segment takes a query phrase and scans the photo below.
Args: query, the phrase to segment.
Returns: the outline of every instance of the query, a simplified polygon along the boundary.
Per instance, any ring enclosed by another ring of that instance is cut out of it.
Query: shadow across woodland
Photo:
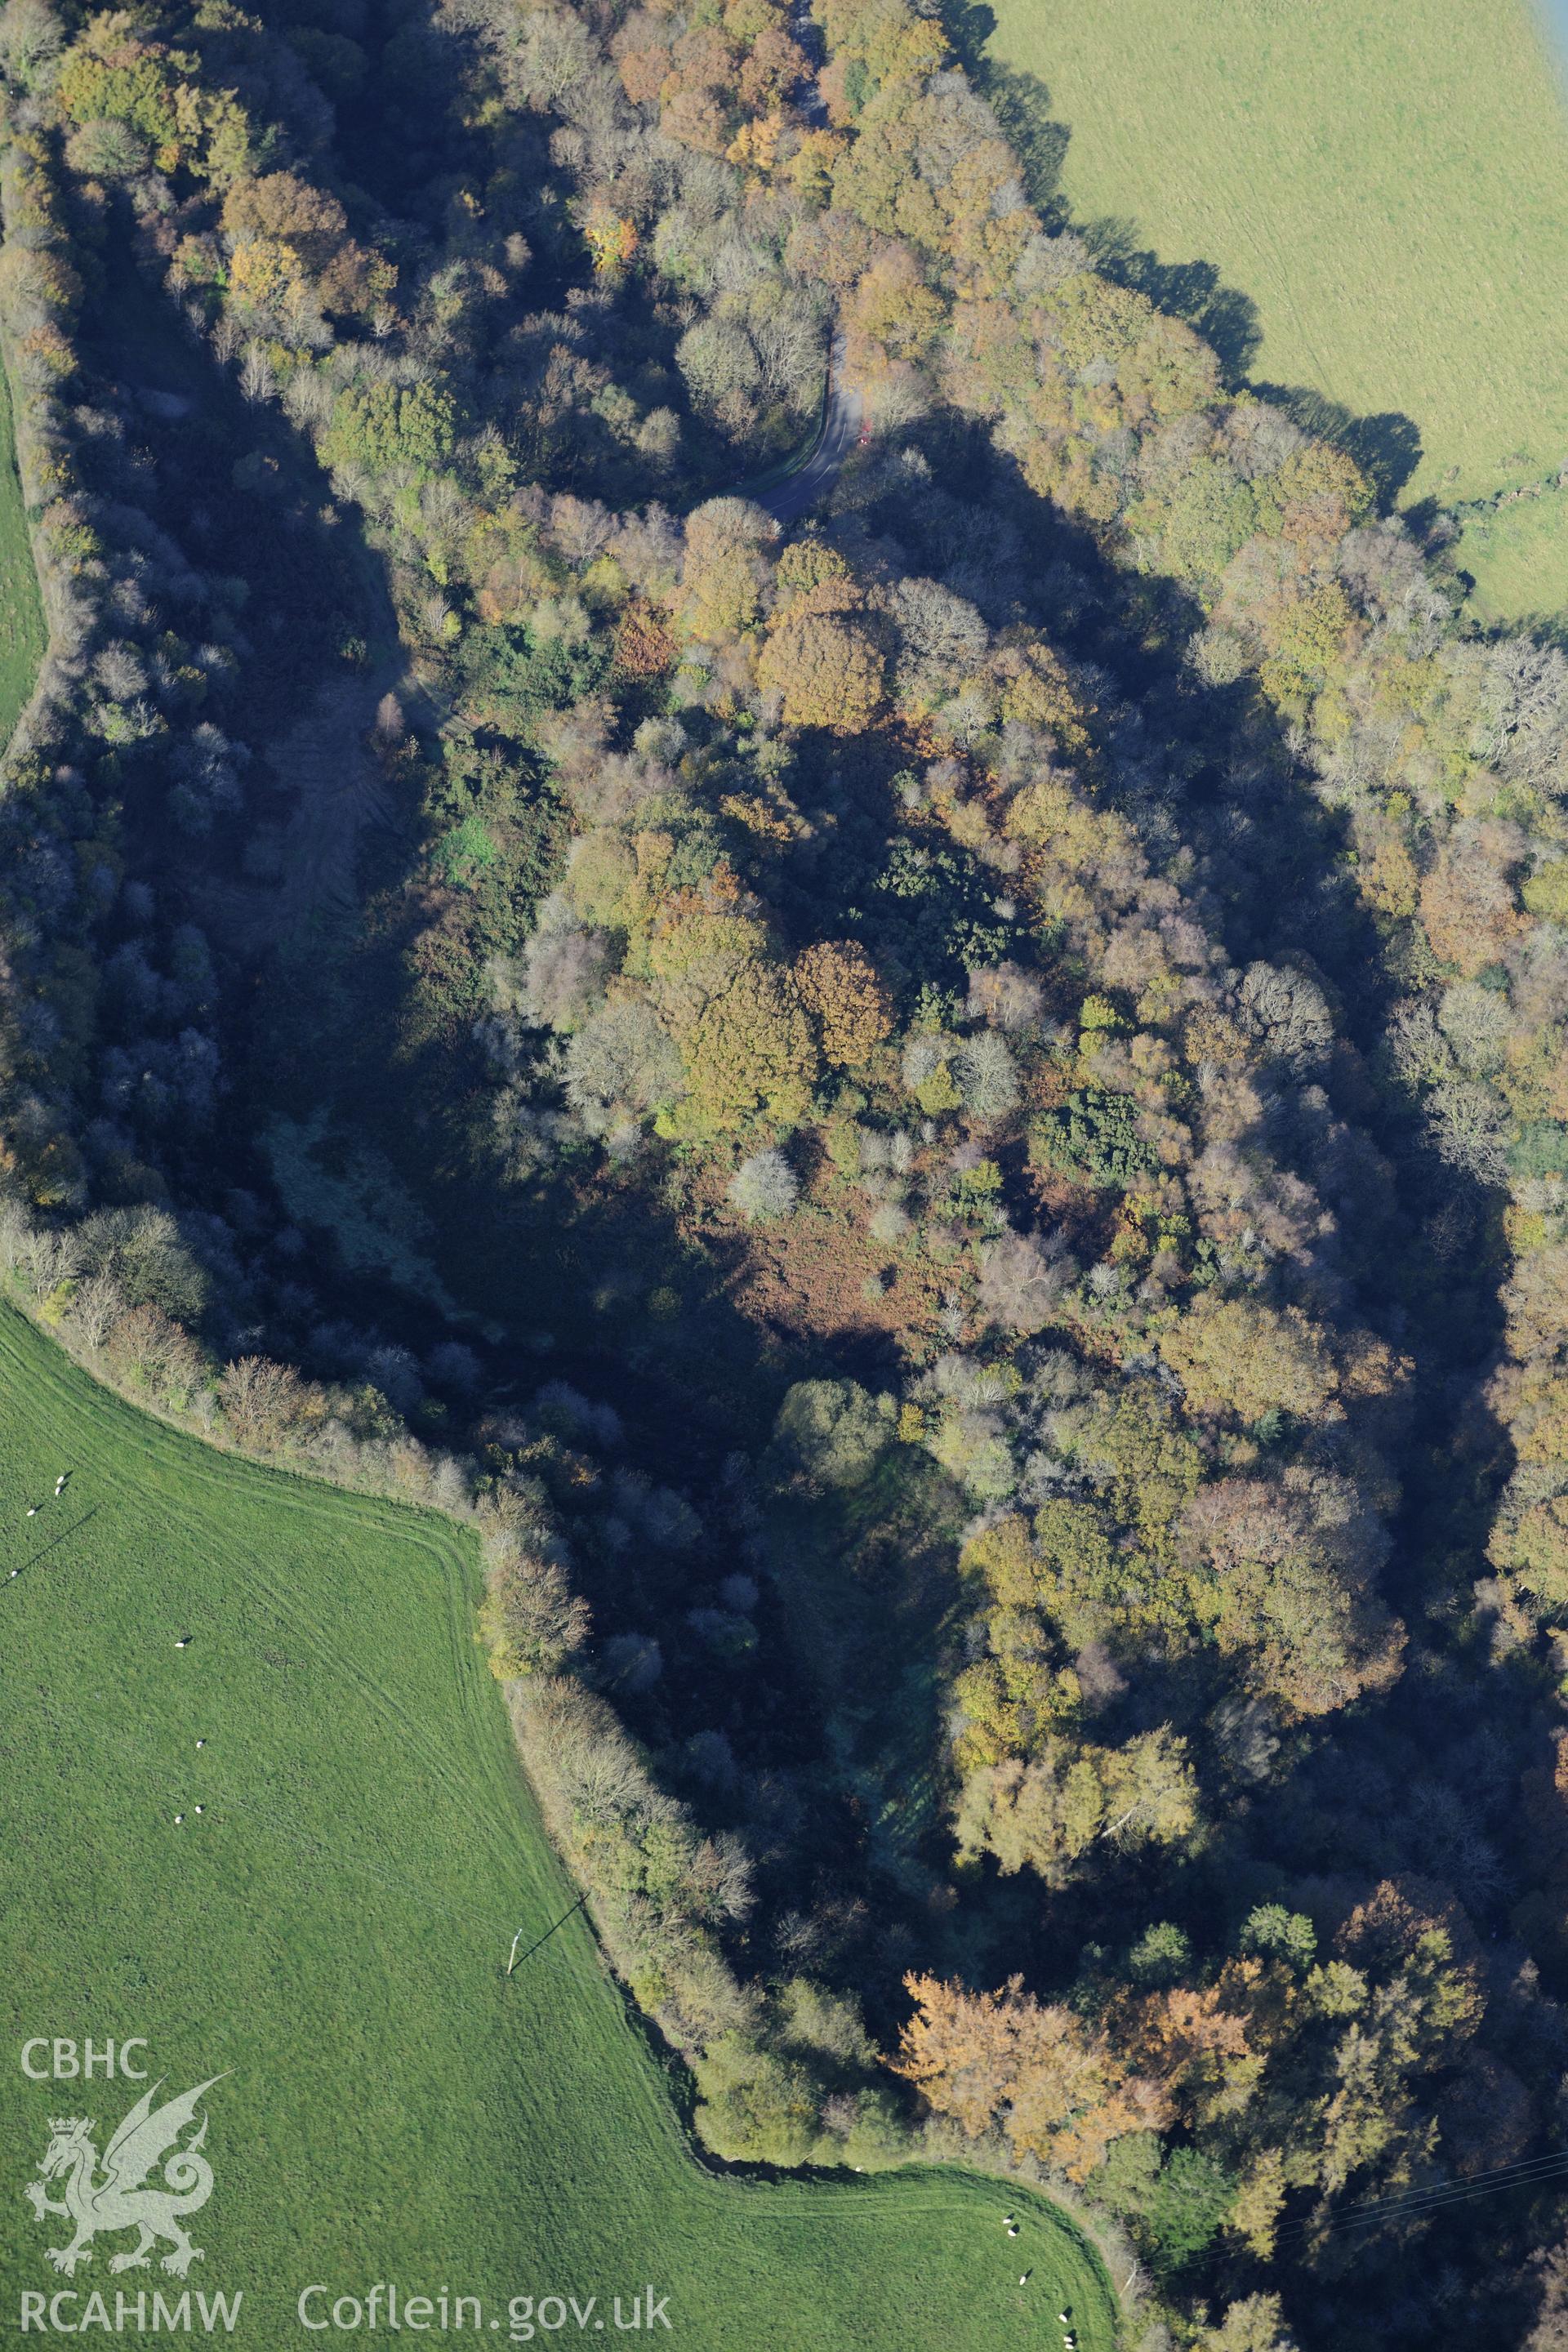
[[[407,1018],[431,911],[413,819],[382,833],[358,877],[358,900],[317,942],[310,967],[273,965],[235,1033],[242,1063],[219,1150],[183,1171],[191,1210],[217,1209],[237,1180],[256,1184],[254,1128],[277,1102],[323,1107],[384,1150],[442,1235],[443,1276],[492,1327],[479,1355],[481,1394],[529,1404],[542,1381],[566,1380],[621,1416],[621,1460],[691,1493],[714,1531],[696,1552],[584,1550],[579,1565],[601,1633],[681,1626],[727,1546],[718,1506],[730,1454],[757,1454],[786,1382],[818,1374],[886,1378],[885,1340],[868,1328],[817,1335],[767,1326],[736,1302],[737,1238],[679,1213],[646,1168],[599,1168],[580,1157],[522,1190],[500,1185],[485,1145],[492,1087],[471,1021],[413,1036]],[[1500,1695],[1523,1721],[1525,1666],[1412,1675],[1317,1730],[1258,1733],[1265,1769],[1225,1766],[1215,1783],[1238,1801],[1205,1852],[1179,1866],[1117,1854],[1089,1884],[1042,1899],[1033,1881],[979,1872],[949,1916],[880,1870],[816,1689],[765,1591],[758,1600],[764,1666],[729,1676],[671,1641],[664,1675],[650,1692],[616,1696],[639,1736],[668,1759],[695,1725],[724,1735],[743,1771],[793,1776],[811,1802],[810,1837],[773,1843],[766,1867],[768,1909],[873,1895],[878,1941],[847,1947],[842,1963],[882,2022],[904,1967],[935,1966],[988,1984],[1021,1966],[1043,1982],[1068,1980],[1105,1919],[1180,1918],[1207,1953],[1256,1902],[1278,1900],[1306,1874],[1377,1876],[1413,1864],[1464,1881],[1468,1801],[1490,1836],[1495,1805],[1480,1739]],[[1023,593],[1056,645],[1108,674],[1120,702],[1110,754],[1115,797],[1158,846],[1192,845],[1232,958],[1296,960],[1320,978],[1350,1038],[1370,1052],[1394,996],[1382,943],[1345,871],[1343,823],[1319,800],[1277,717],[1249,687],[1199,690],[1184,655],[1204,614],[1178,583],[1120,571],[973,428],[939,416],[907,436],[930,459],[929,489],[865,509],[868,526],[941,573],[938,524],[962,544],[963,500],[1009,522],[1029,556]],[[1408,1444],[1392,1596],[1415,1622],[1436,1615],[1476,1552],[1502,1457],[1500,1434],[1469,1403],[1476,1370],[1498,1344],[1493,1204],[1355,1071],[1336,1068],[1326,1091],[1345,1118],[1367,1124],[1395,1173],[1393,1207],[1345,1241],[1363,1312],[1418,1356],[1425,1417]],[[268,436],[302,549],[315,549],[304,492],[319,485],[313,453],[279,418],[245,408],[205,358],[213,436],[193,484],[181,441],[149,429],[168,527],[184,540],[210,490],[224,562],[251,581],[259,618],[289,608],[267,550],[295,542],[221,494],[239,452]],[[360,1317],[424,1353],[447,1328],[426,1305],[346,1272],[325,1245],[310,1253],[311,1285],[268,1291],[261,1344],[306,1358],[324,1316]],[[1199,1648],[1142,1672],[1119,1730],[1186,1721],[1219,1749],[1220,1661]],[[805,744],[805,788],[844,811],[836,843],[893,822],[894,747],[877,744],[836,777],[828,745]],[[351,513],[335,524],[353,557],[318,620],[324,668],[342,639],[372,635],[384,586]],[[986,68],[982,85],[1028,114],[1021,147],[1037,202],[1056,190],[1068,136],[1035,78]],[[1255,351],[1256,318],[1205,264],[1188,264],[1179,291],[1195,323],[1220,306],[1237,368]],[[1420,456],[1407,418],[1355,419],[1340,411],[1333,436],[1363,431],[1391,499]],[[131,858],[177,898],[191,874],[160,870],[164,839],[149,800],[127,798]],[[852,874],[837,859],[798,876],[802,923],[847,916]],[[886,1705],[884,1649],[870,1641],[846,1654],[839,1711]],[[1288,1166],[1310,1160],[1297,1110],[1268,1105],[1258,1140]],[[289,643],[279,642],[257,689],[261,718],[289,687]],[[1157,301],[1172,299],[1128,234],[1119,267]],[[950,1860],[938,1806],[926,1855]],[[1440,1257],[1431,1236],[1437,1218],[1461,1245]],[[258,974],[230,967],[237,996]]]
[[[1497,1489],[1510,1467],[1506,1435],[1477,1390],[1501,1339],[1500,1198],[1443,1160],[1414,1114],[1365,1075],[1400,990],[1375,928],[1348,876],[1343,820],[1321,801],[1275,713],[1249,686],[1198,690],[1184,655],[1204,615],[1178,583],[1122,572],[1106,562],[1092,538],[1038,499],[1005,458],[997,460],[990,504],[1014,519],[1038,567],[1037,614],[1056,643],[1111,676],[1131,716],[1116,731],[1114,798],[1156,844],[1179,838],[1199,855],[1205,895],[1237,964],[1258,958],[1300,965],[1320,981],[1357,1056],[1327,1075],[1336,1113],[1368,1132],[1391,1171],[1393,1190],[1384,1205],[1334,1202],[1359,1314],[1415,1359],[1417,1414],[1399,1453],[1404,1489],[1383,1590],[1411,1630],[1421,1669],[1333,1719],[1331,1738],[1303,1735],[1256,1809],[1291,1869],[1394,1871],[1419,1861],[1484,1911],[1489,1882],[1457,1829],[1466,1793],[1445,1778],[1444,1756],[1488,1737],[1502,1691],[1492,1676],[1460,1677],[1426,1637],[1481,1567]],[[1178,1871],[1173,1881],[1131,1861],[1108,1864],[1134,1916],[1189,1891],[1197,1917],[1277,1898],[1279,1881],[1257,1856],[1243,1869],[1233,1853]],[[1016,1889],[996,1883],[992,1925],[976,1920],[977,1950],[988,1950],[994,1920],[1007,1917],[1049,1973],[1069,1968],[1106,1891],[1058,1895],[1049,1922],[1018,1914]],[[1201,1652],[1150,1669],[1139,1697],[1139,1724],[1203,1721],[1223,1693],[1213,1656]],[[1257,1140],[1314,1181],[1314,1138],[1296,1109],[1278,1102]],[[1495,1784],[1477,1801],[1506,1857],[1511,1822]],[[952,426],[945,421],[918,427],[938,482]],[[1300,1863],[1300,1821],[1321,1817],[1321,1852]],[[1497,1670],[1524,1706],[1531,1670],[1518,1660]],[[894,536],[918,548],[921,519],[908,510],[889,519]],[[1356,1793],[1362,1770],[1380,1805],[1363,1810]],[[1521,1889],[1526,1874],[1505,1860],[1496,1867]],[[973,450],[952,472],[973,478]],[[1407,1813],[1401,1792],[1419,1792]]]
[[[361,845],[351,901],[324,908],[308,943],[215,924],[211,909],[249,882],[247,847],[283,826],[303,776],[270,785],[258,757],[248,771],[243,824],[194,839],[172,827],[157,772],[127,765],[121,833],[128,877],[154,893],[163,923],[194,922],[207,933],[217,969],[226,1087],[215,1129],[171,1152],[172,1209],[186,1226],[242,1261],[247,1345],[328,1378],[342,1369],[321,1352],[323,1331],[350,1326],[422,1358],[457,1330],[474,1348],[486,1402],[530,1403],[542,1382],[565,1381],[620,1414],[627,1437],[619,1457],[693,1495],[706,1516],[728,1453],[760,1448],[788,1381],[835,1368],[833,1349],[771,1335],[732,1302],[733,1251],[701,1246],[668,1213],[657,1188],[611,1181],[582,1184],[576,1168],[526,1192],[501,1188],[475,1134],[492,1081],[467,1023],[411,1042],[405,1026],[431,907],[422,887],[416,814],[405,799]],[[352,507],[323,521],[328,488],[309,442],[272,405],[245,402],[230,376],[184,329],[122,240],[86,318],[92,400],[127,421],[126,446],[145,511],[197,570],[232,582],[244,612],[239,690],[225,718],[259,753],[321,686],[363,675],[367,656],[395,636],[383,565]],[[431,1220],[462,1316],[455,1320],[384,1276],[353,1272],[324,1229],[292,1230],[258,1138],[279,1108],[328,1112],[337,1134],[374,1143]],[[670,1656],[658,1694],[630,1707],[638,1732],[662,1749],[695,1721],[727,1738],[741,1765],[814,1772],[823,1764],[819,1727],[782,1634],[763,1624],[775,1670],[722,1692],[703,1683],[700,1659]],[[583,1582],[604,1627],[680,1622],[709,1570],[702,1555],[634,1551],[582,1559]],[[854,1878],[858,1835],[849,1806],[822,1807],[817,1867]],[[876,1335],[848,1336],[856,1370],[887,1378]],[[415,698],[407,718],[433,751],[430,713]],[[138,403],[137,387],[152,387],[180,413]],[[245,463],[262,488],[237,491],[234,468]],[[677,1311],[649,1311],[649,1290],[667,1293]],[[451,1438],[444,1423],[419,1422],[423,1435]],[[713,1558],[712,1582],[733,1562]]]
[[[310,1024],[276,1035],[272,1047],[313,1086],[331,1069],[334,1109],[376,1136],[447,1237],[442,1270],[453,1288],[508,1327],[486,1353],[486,1379],[527,1399],[544,1378],[565,1379],[621,1415],[626,1462],[648,1465],[709,1511],[730,1453],[759,1450],[784,1385],[804,1377],[889,1378],[876,1334],[853,1328],[816,1335],[760,1320],[736,1300],[742,1244],[721,1222],[677,1216],[647,1173],[563,1166],[521,1192],[497,1186],[478,1139],[488,1083],[475,1042],[455,1029],[407,1051],[403,1023],[423,906],[414,896],[393,929],[346,939]],[[917,1898],[919,1853],[889,1870],[868,1849],[862,1814],[868,1787],[899,1792],[862,1755],[852,1778],[835,1747],[845,1722],[870,1723],[885,1702],[883,1651],[847,1657],[828,1710],[806,1661],[765,1625],[767,1672],[727,1685],[671,1648],[662,1683],[623,1702],[637,1734],[668,1752],[691,1720],[721,1728],[748,1769],[807,1775],[820,1810],[813,1854],[771,1864],[774,1890],[805,1902],[820,1885],[870,1889],[898,1964],[857,1963],[855,1973],[879,2022],[903,1964],[956,1969],[976,1983],[1024,1964],[1047,1982],[1064,1976],[1110,1906],[1131,1917],[1180,1916],[1202,1944],[1303,1869],[1373,1875],[1444,1860],[1447,1816],[1460,1803],[1433,1756],[1467,1753],[1498,1693],[1486,1681],[1412,1677],[1332,1719],[1331,1737],[1298,1733],[1247,1803],[1259,1829],[1242,1856],[1228,1843],[1174,1869],[1133,1857],[1107,1857],[1103,1875],[1040,1906],[1018,1884],[983,1874],[959,1913],[938,1920]],[[1299,961],[1321,980],[1349,1036],[1370,1050],[1393,1001],[1380,941],[1345,873],[1342,821],[1322,805],[1270,709],[1247,688],[1198,691],[1184,657],[1202,614],[1177,583],[1121,572],[970,429],[942,417],[913,429],[937,481],[1015,522],[1031,554],[1031,603],[1058,645],[1108,672],[1124,700],[1113,755],[1119,801],[1156,842],[1184,838],[1198,852],[1233,959]],[[1405,1453],[1405,1491],[1388,1597],[1418,1627],[1475,1562],[1502,1458],[1500,1433],[1473,1410],[1474,1371],[1498,1341],[1494,1203],[1436,1158],[1422,1131],[1381,1098],[1359,1103],[1353,1074],[1331,1080],[1335,1109],[1371,1127],[1395,1175],[1393,1208],[1345,1242],[1363,1314],[1413,1349],[1422,1367],[1425,1415]],[[802,916],[830,930],[846,915],[878,828],[893,821],[889,756],[803,744],[803,805],[840,810],[834,859],[799,878]],[[584,1561],[596,1618],[606,1632],[681,1622],[704,1566],[643,1554]],[[1202,1650],[1143,1670],[1121,1729],[1205,1721],[1225,1693],[1219,1660]],[[923,560],[921,531],[942,523],[942,491],[864,511],[867,522]],[[1310,1138],[1276,1105],[1257,1140],[1285,1164],[1310,1171]],[[1436,1218],[1470,1237],[1460,1258],[1438,1259],[1424,1236]],[[925,1860],[940,1864],[943,1832],[936,1805]],[[1406,1816],[1403,1791],[1415,1788],[1425,1810]],[[409,1306],[409,1342],[428,1344]]]

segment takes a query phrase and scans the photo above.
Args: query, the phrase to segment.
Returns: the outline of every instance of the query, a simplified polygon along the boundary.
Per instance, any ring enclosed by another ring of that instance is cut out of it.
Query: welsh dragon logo
[[[162,2257],[162,2269],[183,2278],[193,2262],[205,2259],[203,2250],[194,2245],[182,2223],[205,2205],[215,2182],[211,2165],[200,2152],[207,2132],[205,2114],[193,2137],[182,2147],[179,2136],[195,2118],[200,2100],[223,2076],[213,2077],[154,2110],[153,2102],[163,2082],[151,2085],[120,2124],[100,2159],[92,2137],[97,2126],[92,2119],[72,2116],[50,2118],[51,2137],[35,2179],[24,2190],[37,2220],[58,2214],[75,2223],[69,2243],[47,2249],[48,2261],[68,2276],[91,2258],[91,2241],[99,2234],[134,2230],[140,2233],[134,2248],[113,2254],[108,2266],[112,2273],[149,2265],[154,2242],[166,2240],[172,2250]],[[50,2199],[45,2184],[64,2180],[61,2199]],[[162,2186],[143,2185],[162,2159]]]

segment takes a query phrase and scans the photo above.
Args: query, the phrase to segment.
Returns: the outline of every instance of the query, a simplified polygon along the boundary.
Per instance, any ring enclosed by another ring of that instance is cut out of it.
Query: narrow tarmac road
[[[748,494],[742,487],[738,495],[748,496],[783,525],[794,521],[831,489],[851,451],[858,446],[865,420],[865,405],[859,391],[846,380],[843,371],[843,337],[836,332],[831,350],[827,392],[822,427],[815,448],[800,467],[772,488]]]

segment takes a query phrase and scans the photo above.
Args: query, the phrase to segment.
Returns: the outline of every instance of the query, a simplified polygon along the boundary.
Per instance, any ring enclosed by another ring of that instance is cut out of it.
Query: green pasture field
[[[1489,625],[1524,619],[1541,623],[1553,634],[1560,634],[1568,605],[1568,488],[1551,488],[1505,507],[1480,509],[1466,517],[1455,551],[1457,562],[1476,583],[1471,603],[1478,620]]]
[[[0,368],[0,747],[5,744],[31,692],[46,643],[40,598],[15,453],[13,416],[8,385]]]
[[[1160,299],[1161,272],[1207,263],[1218,272],[1217,340],[1258,383],[1310,391],[1358,419],[1407,417],[1419,434],[1421,457],[1402,498],[1466,500],[1553,474],[1568,463],[1568,127],[1559,76],[1529,0],[991,0],[997,22],[984,56],[1044,87],[1017,83],[1038,168],[1048,180],[1059,157],[1059,193],[1077,224],[1154,268],[1148,288]],[[1463,551],[1490,617],[1568,607],[1568,534],[1537,549],[1523,557],[1507,531]],[[1257,307],[1251,350],[1226,297],[1240,294]],[[1185,308],[1198,308],[1202,280],[1188,269]]]
[[[0,1862],[0,2326],[17,2328],[23,2292],[77,2294],[62,2318],[84,2319],[89,2292],[128,2292],[244,2294],[233,2340],[270,2352],[346,2338],[305,2331],[296,2298],[319,2284],[310,2315],[387,2281],[402,2296],[479,2296],[484,2334],[508,2345],[510,2298],[575,2297],[588,2334],[615,2336],[613,2296],[668,2296],[668,2341],[689,2352],[951,2352],[1060,2343],[1065,2306],[1084,2352],[1110,2352],[1113,2296],[1097,2257],[1050,2206],[978,2175],[935,2169],[760,2180],[708,2172],[689,2151],[662,2069],[610,1979],[519,1770],[501,1703],[470,1633],[478,1555],[465,1534],[442,1520],[265,1471],[184,1439],[100,1390],[11,1309],[0,1307],[0,1756],[7,1819]],[[25,2201],[58,2115],[93,2116],[100,2154],[139,2087],[118,2080],[27,2080],[21,2052],[35,2036],[82,2044],[142,2037],[165,2098],[221,2074],[204,2100],[214,2189],[188,2228],[205,2255],[182,2282],[154,2268],[110,2274],[130,2235],[99,2239],[89,2267],[59,2277],[46,2258],[68,2226]],[[564,1916],[564,1925],[507,1980],[503,1969],[517,1929],[524,1950]]]

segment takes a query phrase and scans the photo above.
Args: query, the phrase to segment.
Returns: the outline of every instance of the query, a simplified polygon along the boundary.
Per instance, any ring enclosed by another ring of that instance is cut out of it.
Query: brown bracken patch
[[[805,1190],[795,1213],[776,1223],[749,1227],[728,1205],[716,1173],[693,1206],[710,1247],[721,1234],[734,1247],[727,1291],[732,1304],[752,1320],[788,1336],[838,1339],[886,1335],[916,1358],[927,1357],[937,1336],[936,1314],[953,1276],[909,1248],[879,1244],[865,1229],[874,1202],[845,1186],[824,1166]]]

